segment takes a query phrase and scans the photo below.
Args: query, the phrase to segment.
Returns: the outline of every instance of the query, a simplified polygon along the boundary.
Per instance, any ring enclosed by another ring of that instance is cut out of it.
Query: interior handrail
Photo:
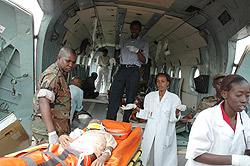
[[[236,74],[237,70],[241,65],[246,55],[250,48],[250,45],[247,45],[243,53],[239,62],[236,67],[234,74]]]

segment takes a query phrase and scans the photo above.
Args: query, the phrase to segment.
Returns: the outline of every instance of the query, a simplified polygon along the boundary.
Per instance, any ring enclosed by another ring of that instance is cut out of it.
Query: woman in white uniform
[[[238,166],[250,166],[250,157],[244,154],[247,149],[250,148],[250,120],[247,114],[245,113],[246,105],[249,100],[250,87],[248,82],[242,77],[238,75],[227,75],[223,80],[221,84],[221,96],[223,97],[223,101],[218,105],[207,109],[200,113],[194,123],[192,127],[189,139],[186,156],[188,160],[185,166],[229,165]]]
[[[98,79],[97,77],[96,90],[98,92],[100,92],[101,88],[102,78],[103,80],[103,92],[106,93],[106,89],[108,80],[109,71],[108,67],[110,64],[109,59],[110,61],[110,57],[106,54],[108,54],[108,49],[104,49],[103,51],[103,55],[99,56],[97,60],[98,70],[97,68]]]
[[[146,95],[144,102],[144,110],[136,108],[139,111],[136,116],[143,119],[147,119],[147,122],[144,133],[142,143],[143,152],[141,158],[144,166],[177,166],[177,148],[176,137],[175,124],[180,118],[180,114],[177,106],[181,104],[181,102],[178,96],[172,93],[168,92],[168,87],[170,86],[171,80],[170,76],[164,73],[161,73],[156,76],[156,84],[159,91],[152,92]]]

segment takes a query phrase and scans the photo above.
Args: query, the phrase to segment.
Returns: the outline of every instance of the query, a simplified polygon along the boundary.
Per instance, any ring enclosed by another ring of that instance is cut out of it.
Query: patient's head
[[[99,119],[92,119],[89,123],[89,124],[94,123],[101,124],[103,122]]]
[[[87,130],[99,130],[106,131],[105,127],[102,125],[102,121],[99,119],[92,119],[89,123],[88,127],[87,125]]]

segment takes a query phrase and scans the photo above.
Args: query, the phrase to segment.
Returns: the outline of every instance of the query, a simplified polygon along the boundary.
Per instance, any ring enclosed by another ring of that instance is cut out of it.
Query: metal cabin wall
[[[230,41],[231,37],[233,36],[240,30],[245,26],[249,24],[250,18],[246,16],[250,9],[250,1],[246,0],[240,1],[216,1],[205,11],[209,20],[203,25],[199,27],[200,31],[205,37],[208,43],[208,47],[200,49],[201,53],[201,74],[207,74],[211,76],[210,78],[209,91],[207,94],[198,94],[198,104],[202,97],[216,94],[214,87],[213,89],[212,84],[212,76],[218,73],[223,72],[227,72],[228,75],[231,70],[232,69],[228,69],[233,66],[233,61],[231,56],[235,57],[234,56],[235,50],[232,50],[232,43],[235,47],[235,41]],[[224,11],[227,11],[231,17],[229,21],[223,25],[218,18]],[[217,6],[217,10],[211,10],[216,9]]]
[[[43,18],[41,21],[41,23],[37,40],[36,61],[36,84],[37,84],[40,74],[41,74],[45,67],[43,65],[43,59],[47,59],[48,53],[47,51],[44,51],[46,47],[45,43],[48,42],[45,40],[48,40],[47,34],[49,30],[49,28],[47,28],[51,25],[51,21],[53,17],[54,13],[54,3],[53,1],[43,0],[38,0],[40,6],[43,12]],[[48,62],[47,62],[48,64],[50,63]],[[46,66],[48,66],[47,64]]]
[[[250,1],[246,0],[242,0],[240,1],[224,1],[220,4],[220,8],[216,11],[212,11],[215,13],[209,20],[206,24],[202,26],[202,29],[207,29],[210,33],[207,38],[210,43],[209,45],[211,46],[211,44],[215,46],[213,49],[213,47],[209,47],[208,49],[210,65],[209,63],[209,69],[210,73],[207,73],[213,75],[219,72],[225,72],[226,70],[227,65],[231,65],[232,64],[227,64],[228,60],[228,42],[230,38],[246,25],[247,25],[250,20],[250,18],[246,16],[246,13],[248,13],[250,9]],[[231,17],[231,18],[228,22],[223,25],[219,20],[218,17],[226,10]],[[218,2],[213,5],[218,5],[219,2]],[[213,8],[213,6],[210,7]]]
[[[66,28],[63,26],[63,22],[64,18],[62,16],[61,1],[59,0],[53,0],[55,1],[47,0],[39,0],[39,3],[44,13],[43,19],[42,20],[39,35],[37,53],[37,80],[38,80],[41,73],[49,66],[57,60],[57,56],[59,51],[62,46],[61,43],[64,36],[66,32]]]
[[[1,50],[0,59],[0,66],[1,70],[0,77],[0,119],[4,116],[9,112],[13,112],[19,120],[20,119],[23,126],[27,131],[30,135],[31,132],[29,131],[31,119],[31,115],[33,112],[33,84],[34,80],[33,77],[34,74],[33,69],[33,49],[34,51],[33,42],[33,20],[32,15],[7,1],[0,0],[0,25],[6,29],[0,32],[0,52]]]

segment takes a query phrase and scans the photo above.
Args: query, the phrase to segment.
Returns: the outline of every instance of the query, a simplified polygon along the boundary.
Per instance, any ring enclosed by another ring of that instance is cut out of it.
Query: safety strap
[[[51,152],[47,151],[49,152],[41,152],[52,157],[53,158],[48,160],[48,161],[38,164],[36,164],[36,163],[32,158],[23,156],[24,157],[19,157],[21,158],[26,162],[28,166],[46,166],[57,165],[59,163],[63,166],[67,166],[67,164],[62,160],[65,160],[69,154],[73,154],[74,155],[78,158],[79,158],[80,154],[78,151],[72,150],[67,150],[65,149],[62,153],[61,155],[57,156]]]
[[[121,136],[119,137],[126,135],[130,134],[128,133],[122,133],[124,134],[120,133],[112,133],[108,132],[113,136]]]
[[[28,166],[37,166],[36,162],[31,158],[27,157],[19,157],[24,160]]]
[[[65,150],[67,151],[71,154],[75,155],[79,160],[80,153],[78,151],[74,150]]]
[[[79,158],[80,153],[76,151],[72,150],[67,150],[65,149],[62,153],[61,155],[57,156],[50,152],[51,153],[49,154],[46,153],[49,153],[47,152],[45,153],[44,151],[45,154],[52,156],[50,157],[53,157],[53,158],[49,160],[46,162],[44,162],[37,165],[39,166],[46,166],[57,165],[58,163],[62,163],[58,161],[60,160],[61,161],[65,164],[63,161],[64,160],[68,157],[69,154],[73,154],[74,155],[78,158]],[[53,156],[51,155],[49,155],[52,154],[55,155]],[[56,156],[56,159],[55,157],[54,156]],[[58,159],[59,157],[59,160]]]
[[[62,161],[64,160],[62,160],[57,156],[51,152],[48,151],[43,153],[49,155],[55,159],[60,163],[61,163],[62,166],[67,166],[67,164]]]

